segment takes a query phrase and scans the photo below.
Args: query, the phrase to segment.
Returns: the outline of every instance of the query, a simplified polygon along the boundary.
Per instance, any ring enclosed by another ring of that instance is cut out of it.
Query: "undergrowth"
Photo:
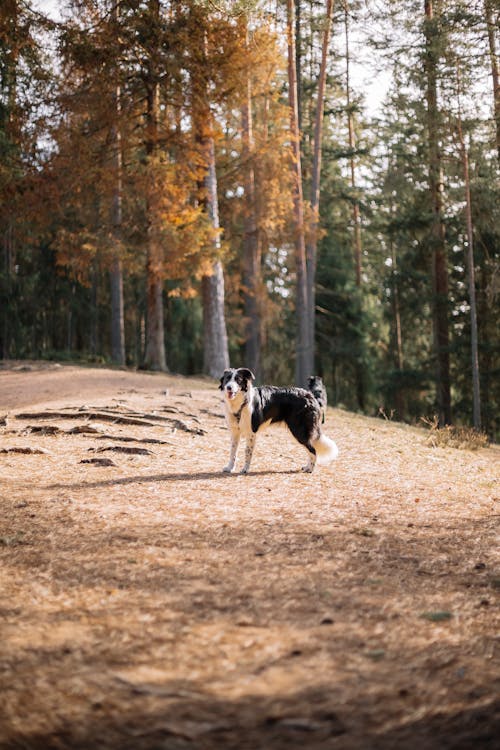
[[[475,450],[488,447],[489,443],[488,436],[481,431],[471,427],[450,425],[440,428],[437,416],[435,416],[431,419],[421,416],[421,420],[429,429],[429,433],[427,439],[427,444],[433,447],[447,447],[465,450]]]

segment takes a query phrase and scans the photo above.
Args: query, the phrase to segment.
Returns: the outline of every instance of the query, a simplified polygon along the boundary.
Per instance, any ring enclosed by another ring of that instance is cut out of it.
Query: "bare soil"
[[[270,430],[258,440],[250,475],[222,475],[229,444],[218,390],[212,381],[112,370],[11,363],[0,369],[0,416],[8,415],[0,431],[0,748],[93,748],[129,750],[290,750],[295,747],[350,750],[498,748],[500,743],[499,492],[499,447],[470,451],[428,446],[424,430],[329,409],[324,431],[340,445],[338,462],[307,476],[299,471],[305,453],[283,429]]]

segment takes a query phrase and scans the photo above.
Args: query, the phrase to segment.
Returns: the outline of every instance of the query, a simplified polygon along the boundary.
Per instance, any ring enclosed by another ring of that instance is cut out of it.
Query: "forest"
[[[0,12],[0,358],[76,361],[218,377],[227,365],[251,367],[260,381],[304,385],[311,373],[323,376],[331,405],[395,420],[471,426],[498,440],[500,403],[500,91],[498,57],[500,9],[493,0],[144,0],[2,0]],[[369,78],[387,81],[374,108],[369,102]]]

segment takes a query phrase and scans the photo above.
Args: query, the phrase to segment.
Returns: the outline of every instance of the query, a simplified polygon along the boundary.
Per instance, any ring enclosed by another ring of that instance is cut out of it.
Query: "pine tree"
[[[295,29],[295,11],[294,0],[287,0],[288,79],[288,90],[290,114],[290,129],[293,153],[292,172],[294,180],[293,196],[294,204],[294,236],[295,258],[296,288],[295,297],[297,336],[296,345],[296,365],[295,380],[298,385],[305,386],[308,378],[313,368],[312,355],[312,343],[310,337],[308,288],[307,279],[307,265],[305,239],[304,203],[302,177],[299,114],[298,86],[296,60]]]

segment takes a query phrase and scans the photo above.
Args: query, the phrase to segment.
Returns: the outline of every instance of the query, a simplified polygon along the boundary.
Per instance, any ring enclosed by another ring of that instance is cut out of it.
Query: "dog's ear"
[[[226,369],[220,379],[220,381],[219,390],[223,390],[223,385],[229,375],[231,375],[232,371],[231,369]]]
[[[252,371],[247,368],[240,368],[240,372],[246,380],[252,381],[255,380],[255,376]]]
[[[242,387],[241,385],[243,391],[246,392],[248,391],[248,385],[251,381],[255,380],[255,376],[252,371],[247,368],[239,368],[238,373],[243,380]]]

